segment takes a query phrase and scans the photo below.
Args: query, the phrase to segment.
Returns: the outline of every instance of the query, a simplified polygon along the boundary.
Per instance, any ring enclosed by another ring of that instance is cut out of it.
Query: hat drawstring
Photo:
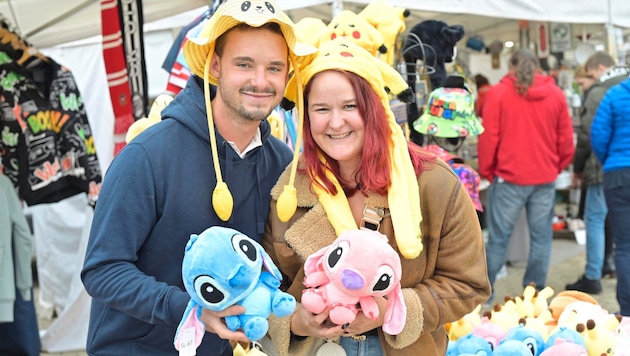
[[[289,181],[287,185],[285,185],[283,191],[279,197],[277,203],[277,215],[282,222],[288,221],[294,214],[297,208],[297,192],[294,184],[298,163],[298,159],[302,144],[303,137],[304,103],[302,85],[301,81],[296,79],[297,89],[297,110],[298,116],[297,135],[295,143]],[[293,54],[290,54],[290,58],[293,65],[294,71],[293,75],[295,78],[299,78],[299,71],[297,61]]]
[[[233,198],[226,183],[223,181],[220,166],[215,135],[210,96],[210,88],[207,79],[209,76],[209,70],[212,58],[211,55],[207,57],[204,69],[204,97],[205,101],[212,156],[217,183],[213,192],[212,199],[212,204],[216,214],[222,221],[228,221],[231,215],[233,208]]]

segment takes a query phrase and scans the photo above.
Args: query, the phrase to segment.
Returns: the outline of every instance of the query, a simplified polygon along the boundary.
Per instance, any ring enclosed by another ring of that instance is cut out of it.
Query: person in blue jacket
[[[270,135],[270,127],[266,119],[283,98],[290,69],[297,71],[300,57],[315,52],[314,48],[297,43],[292,22],[273,1],[254,0],[250,1],[230,0],[220,6],[198,37],[187,41],[184,52],[193,75],[181,93],[161,112],[162,120],[134,137],[114,159],[106,174],[96,208],[81,276],[86,290],[92,299],[86,350],[89,355],[178,355],[172,341],[190,298],[182,282],[182,263],[185,246],[190,236],[215,225],[233,228],[258,241],[262,238],[270,204],[270,190],[292,157],[292,152],[285,144]],[[233,355],[229,340],[247,341],[244,332],[228,330],[222,317],[244,313],[244,307],[233,306],[216,314],[204,308],[201,318],[207,332],[197,350],[198,355]],[[217,90],[210,94],[211,85]]]
[[[604,193],[611,221],[614,244],[615,263],[617,274],[617,298],[620,308],[620,313],[624,316],[630,316],[630,172],[630,78],[625,80],[609,89],[598,107],[591,129],[591,142],[592,150],[603,165],[603,177]]]

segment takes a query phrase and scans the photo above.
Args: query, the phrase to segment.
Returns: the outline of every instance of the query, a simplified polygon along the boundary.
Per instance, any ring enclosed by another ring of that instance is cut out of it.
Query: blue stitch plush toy
[[[293,296],[279,290],[281,274],[261,245],[252,239],[238,231],[226,227],[212,226],[198,235],[192,234],[186,246],[182,266],[182,273],[184,285],[191,298],[177,330],[174,343],[176,349],[180,350],[183,330],[194,329],[195,348],[199,346],[205,333],[205,327],[200,320],[202,307],[215,311],[221,311],[232,305],[242,305],[246,310],[244,314],[225,317],[226,326],[233,331],[241,329],[251,341],[256,341],[264,337],[268,330],[268,316],[272,313],[279,317],[289,316],[294,310],[297,302]]]

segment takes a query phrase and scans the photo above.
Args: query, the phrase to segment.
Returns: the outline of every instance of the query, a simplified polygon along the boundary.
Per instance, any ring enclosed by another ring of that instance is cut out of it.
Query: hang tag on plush
[[[195,330],[192,326],[181,331],[181,336],[179,342],[179,356],[196,356],[196,348],[194,340],[195,334]]]

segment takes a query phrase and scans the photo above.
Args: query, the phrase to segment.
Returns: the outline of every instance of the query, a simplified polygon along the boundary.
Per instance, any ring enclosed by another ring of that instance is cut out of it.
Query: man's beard
[[[271,94],[275,96],[276,92],[273,88],[269,88],[262,90],[263,91],[250,87],[241,88],[236,91],[222,89],[221,78],[219,78],[219,84],[217,88],[221,93],[221,96],[225,104],[229,109],[237,114],[241,118],[250,121],[263,121],[270,115],[274,108],[273,106],[268,108],[262,107],[262,106],[251,109],[240,103],[238,99],[241,92],[256,93],[264,93]]]

